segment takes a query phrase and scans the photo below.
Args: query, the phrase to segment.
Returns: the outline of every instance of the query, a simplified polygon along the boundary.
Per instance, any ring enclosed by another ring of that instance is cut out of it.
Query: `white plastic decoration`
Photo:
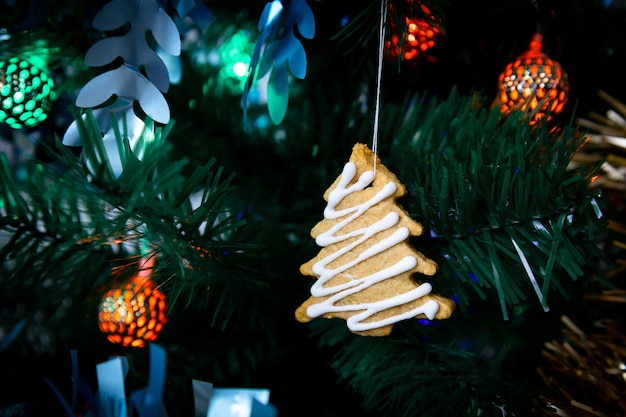
[[[125,66],[123,66],[98,76],[86,84],[77,96],[76,103],[78,107],[85,108],[95,108],[115,95],[117,99],[131,107],[133,103],[136,99],[146,114],[154,120],[161,123],[168,123],[170,118],[170,114],[167,102],[159,90],[147,79],[140,73]]]
[[[97,118],[98,122],[105,121],[100,126],[105,141],[115,139],[110,121],[110,115],[120,116],[131,122],[132,128],[127,131],[133,152],[140,153],[132,147],[136,140],[131,134],[141,134],[144,130],[143,121],[133,112],[133,104],[137,102],[145,114],[157,123],[166,124],[170,121],[170,112],[168,104],[163,94],[169,89],[170,77],[167,67],[161,56],[165,53],[175,56],[180,55],[181,45],[180,35],[174,22],[159,6],[156,0],[113,0],[99,11],[92,24],[95,28],[104,31],[116,30],[130,23],[130,29],[124,34],[103,39],[95,43],[86,53],[85,62],[88,66],[99,67],[110,64],[120,57],[124,60],[121,66],[96,76],[82,88],[77,97],[76,104],[79,108],[91,109],[99,107],[98,111],[104,113],[108,110],[111,114],[100,114]],[[81,143],[75,121],[64,134],[63,143],[69,146],[77,146]],[[151,48],[147,41],[146,33],[150,33],[157,43],[157,51]],[[110,144],[110,149],[114,152],[109,155],[113,161],[118,160],[117,147]],[[110,106],[101,107],[114,97],[115,101]],[[121,173],[113,169],[117,176]]]
[[[134,154],[140,161],[143,157],[145,146],[149,144],[147,134],[147,130],[151,128],[145,124],[134,112],[132,107],[124,106],[117,108],[113,107],[93,110],[93,115],[100,128],[103,133],[102,140],[108,159],[112,171],[117,178],[121,175],[123,168],[122,158],[119,151],[118,144],[115,134],[115,127],[113,122],[115,121],[118,130],[123,136],[128,138],[130,149],[134,150]],[[80,136],[77,124],[74,123],[66,130],[63,142],[65,146],[80,146]],[[86,161],[91,172],[95,172],[98,168],[92,164],[91,161]],[[141,142],[144,146],[138,146]]]

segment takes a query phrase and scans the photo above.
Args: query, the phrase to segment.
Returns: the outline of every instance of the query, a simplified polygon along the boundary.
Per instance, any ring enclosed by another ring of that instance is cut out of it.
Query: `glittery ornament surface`
[[[107,335],[109,341],[127,346],[138,347],[144,347],[146,343],[155,340],[167,321],[166,313],[167,309],[164,294],[156,288],[154,283],[148,277],[136,276],[122,288],[112,289],[105,294],[100,305],[98,317],[100,330]]]
[[[51,105],[54,82],[49,73],[40,66],[21,58],[14,57],[7,60],[0,60],[0,122],[5,124],[14,129],[20,129],[26,127],[35,127],[47,118]]]
[[[533,123],[548,114],[548,120],[562,112],[567,101],[569,89],[569,82],[567,74],[558,62],[551,60],[542,50],[542,35],[535,34],[530,44],[529,50],[507,65],[498,80],[499,98],[502,112],[507,113],[514,109],[536,111],[531,123]]]
[[[423,5],[419,5],[408,1],[406,15],[404,18],[405,27],[401,30],[398,23],[394,20],[393,5],[390,8],[390,22],[392,33],[389,40],[385,43],[385,48],[389,57],[393,59],[400,57],[406,61],[416,60],[422,54],[434,47],[440,34],[440,30],[431,24],[425,19],[420,17],[420,13],[416,11],[412,11],[411,7],[420,7],[423,13],[433,18],[432,13]],[[399,35],[404,34],[403,38]]]

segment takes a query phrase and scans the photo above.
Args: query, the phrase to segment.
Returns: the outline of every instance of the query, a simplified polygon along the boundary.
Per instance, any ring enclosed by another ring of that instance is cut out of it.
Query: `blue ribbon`
[[[148,385],[146,388],[135,391],[131,396],[132,402],[138,413],[139,417],[158,417],[163,409],[162,398],[166,376],[166,354],[165,349],[156,344],[150,344],[150,363]]]

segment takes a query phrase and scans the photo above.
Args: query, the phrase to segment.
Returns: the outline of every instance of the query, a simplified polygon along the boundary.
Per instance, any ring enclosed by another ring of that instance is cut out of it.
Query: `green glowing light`
[[[254,42],[251,38],[250,31],[239,29],[233,35],[220,45],[217,51],[221,62],[221,69],[218,76],[220,84],[224,86],[234,94],[238,94],[242,92],[244,87],[252,54],[255,46]]]
[[[50,109],[54,94],[53,92],[54,82],[45,69],[41,59],[35,58],[26,59],[15,57],[6,60],[0,60],[0,121],[12,128],[19,129],[26,127],[33,127],[45,120]]]
[[[241,62],[236,62],[233,66],[233,70],[234,74],[238,77],[244,77],[247,73],[248,68],[248,64],[245,63],[240,61]]]

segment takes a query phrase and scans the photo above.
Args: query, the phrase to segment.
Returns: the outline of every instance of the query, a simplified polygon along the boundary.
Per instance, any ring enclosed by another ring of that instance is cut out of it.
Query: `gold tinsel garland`
[[[565,325],[563,332],[564,340],[547,342],[541,355],[542,365],[536,369],[551,393],[540,397],[536,402],[539,415],[554,417],[559,416],[598,416],[609,417],[626,416],[626,334],[623,324],[609,318],[600,320],[594,324],[599,329],[587,335],[567,317],[563,315],[562,320]],[[626,290],[608,292],[594,298],[626,303]]]
[[[593,162],[602,162],[602,174],[597,177],[591,186],[619,192],[623,201],[626,188],[626,105],[600,89],[598,96],[612,107],[603,115],[593,112],[589,113],[589,118],[577,118],[576,122],[580,127],[588,129],[592,132],[588,136],[588,140],[585,146],[578,152],[572,161],[583,164]]]
[[[624,255],[626,247],[626,227],[623,223],[626,210],[626,105],[603,90],[599,90],[598,95],[610,108],[602,115],[592,111],[587,118],[577,118],[576,122],[580,127],[590,130],[585,145],[579,149],[573,159],[573,164],[583,166],[590,163],[600,163],[602,168],[599,175],[590,183],[589,187],[601,189],[608,203],[607,214],[608,222],[608,231],[612,237],[611,250],[615,252],[615,269],[609,272],[607,278],[619,275],[626,271],[626,259]]]

